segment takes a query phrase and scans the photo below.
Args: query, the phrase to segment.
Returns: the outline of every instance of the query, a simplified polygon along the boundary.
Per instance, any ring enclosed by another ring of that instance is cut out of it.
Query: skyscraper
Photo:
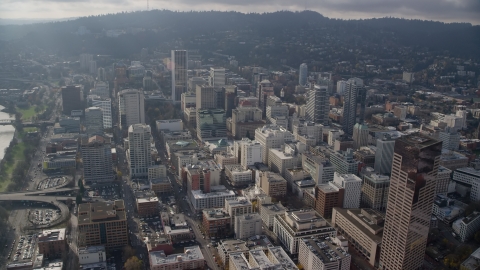
[[[353,128],[356,122],[357,99],[359,92],[363,87],[363,80],[358,78],[352,78],[347,81],[345,89],[344,97],[343,114],[343,121],[342,126],[345,133],[349,135],[353,135]]]
[[[103,126],[104,129],[107,129],[112,128],[112,115],[111,106],[112,108],[111,99],[109,98],[103,98],[97,95],[90,95],[86,98],[88,98],[88,104],[89,106],[98,107],[102,110]]]
[[[79,110],[83,109],[83,94],[82,87],[78,85],[71,85],[67,86],[63,86],[61,90],[62,100],[63,113],[70,117],[72,109],[73,110]]]
[[[325,86],[315,85],[308,93],[308,98],[306,108],[306,120],[321,124],[328,125],[329,119],[329,97],[327,93],[327,87]]]
[[[196,88],[196,108],[199,109],[212,109],[216,108],[216,102],[214,92],[215,94],[214,88],[213,86],[203,85],[197,85]]]
[[[188,74],[188,54],[186,50],[171,50],[172,78],[172,101],[179,101],[181,97],[181,94],[187,91]]]
[[[380,259],[379,269],[401,270],[420,269],[423,263],[430,223],[435,192],[436,180],[442,147],[442,142],[428,136],[418,133],[414,133],[397,139],[395,143],[394,154],[390,184]]]
[[[150,140],[151,138],[151,129],[149,125],[143,124],[135,124],[130,126],[129,125],[128,133],[129,145],[128,154],[130,169],[130,176],[133,178],[148,178],[148,168],[151,164]]]
[[[353,133],[354,149],[356,150],[363,146],[367,146],[368,144],[368,134],[369,136],[368,130],[368,126],[367,126],[364,124],[356,123],[353,129]]]
[[[221,109],[217,109],[207,110],[201,109],[197,111],[197,135],[200,140],[211,139],[221,139],[227,137],[226,120],[225,111]]]
[[[209,78],[210,82],[210,86],[214,87],[215,88],[221,88],[225,86],[225,69],[223,68],[217,68],[211,67],[210,70],[210,74]]]
[[[110,142],[105,140],[105,138],[98,136],[93,136],[89,138],[83,138],[80,146],[82,157],[84,170],[84,178],[85,182],[92,183],[113,181],[114,179],[112,158],[111,147]]]
[[[388,134],[384,134],[382,138],[378,139],[376,145],[377,149],[375,153],[375,162],[374,167],[375,171],[381,174],[389,174],[391,173],[393,157],[394,149],[395,142],[396,138],[392,138],[392,136]]]
[[[144,93],[142,91],[134,89],[121,90],[118,94],[119,99],[119,108],[120,126],[125,129],[129,127],[134,124],[141,124],[145,123]]]
[[[90,107],[86,109],[85,110],[85,122],[86,132],[89,136],[98,135],[102,135],[103,133],[103,116],[102,109],[98,107]]]
[[[307,81],[308,69],[308,67],[306,63],[302,63],[300,66],[299,71],[299,85],[303,86],[306,85]]]

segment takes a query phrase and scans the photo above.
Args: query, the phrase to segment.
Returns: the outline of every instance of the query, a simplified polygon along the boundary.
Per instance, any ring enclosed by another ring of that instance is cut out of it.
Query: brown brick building
[[[203,210],[203,226],[204,230],[208,236],[212,237],[222,237],[226,236],[231,233],[231,223],[230,225],[231,218],[229,214],[225,212],[222,208],[217,208],[213,209],[207,209]]]
[[[65,235],[65,228],[61,229],[45,230],[37,235],[38,243],[39,254],[43,254],[46,258],[59,258],[65,253],[67,245]]]
[[[316,190],[316,210],[322,217],[326,218],[330,218],[332,215],[332,211],[333,207],[343,207],[344,190],[343,188],[339,188],[332,183],[330,181],[329,183],[317,185]]]
[[[141,191],[135,192],[136,202],[136,206],[137,212],[140,217],[154,216],[158,216],[159,214],[159,201],[154,192],[150,190],[146,191]]]

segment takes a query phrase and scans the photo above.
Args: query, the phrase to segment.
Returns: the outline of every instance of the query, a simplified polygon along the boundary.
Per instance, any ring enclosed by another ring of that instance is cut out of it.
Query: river
[[[12,125],[0,125],[0,160],[3,159],[5,149],[9,146],[11,141],[14,137],[15,129]],[[14,115],[10,116],[11,115],[2,110],[6,107],[0,106],[0,120],[13,119],[15,118]]]

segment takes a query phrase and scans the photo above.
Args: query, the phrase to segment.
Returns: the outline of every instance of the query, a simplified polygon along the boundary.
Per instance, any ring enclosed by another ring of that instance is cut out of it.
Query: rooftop
[[[78,253],[81,254],[97,253],[101,251],[105,251],[105,246],[90,246],[88,247],[82,247],[78,248]]]
[[[284,269],[293,270],[298,269],[294,262],[291,259],[287,254],[282,247],[278,246],[274,246],[276,247],[269,247],[268,250],[270,255],[276,258],[277,261],[281,264]]]
[[[479,248],[473,252],[461,265],[461,269],[475,270],[479,268],[477,267],[480,267],[480,248]]]
[[[271,262],[262,250],[250,250],[249,255],[250,260],[254,260],[260,267],[261,269],[263,268],[267,268],[269,269],[274,267],[278,268],[280,266],[277,264],[275,264]]]
[[[257,268],[252,268],[248,262],[248,261],[245,256],[242,252],[237,252],[230,254],[230,259],[233,263],[236,269],[246,270],[253,269],[259,269]]]
[[[280,203],[272,204],[261,204],[261,211],[262,213],[271,214],[277,214],[282,213],[286,211],[286,208],[279,202]]]
[[[323,263],[327,263],[343,259],[351,255],[349,254],[340,247],[336,245],[331,241],[329,237],[324,237],[318,236],[316,237],[306,238],[300,239],[305,243],[312,253],[318,257]]]
[[[336,211],[345,218],[356,228],[361,231],[368,237],[377,243],[381,243],[383,232],[383,217],[379,215],[379,213],[370,209],[345,209],[338,207],[334,207],[335,212]]]
[[[153,251],[149,253],[150,258],[151,266],[152,267],[164,264],[170,264],[178,262],[190,261],[199,260],[205,260],[199,246],[192,246],[190,247],[185,247],[184,253],[165,255],[164,251]]]
[[[231,190],[217,191],[215,192],[205,193],[204,194],[202,190],[193,190],[191,191],[194,198],[198,200],[199,199],[209,198],[227,196],[235,196],[235,193]]]
[[[104,202],[86,203],[78,205],[78,214],[79,212],[78,220],[78,224],[80,225],[92,223],[113,221],[126,220],[126,216],[124,204],[124,200],[117,200],[113,202],[111,201]]]
[[[439,141],[429,136],[425,135],[421,133],[414,133],[398,138],[397,140],[420,149],[423,148],[433,145],[441,141]]]
[[[37,236],[38,238],[38,242],[43,242],[58,241],[65,240],[65,233],[66,229],[64,228],[61,229],[45,230],[38,234]]]

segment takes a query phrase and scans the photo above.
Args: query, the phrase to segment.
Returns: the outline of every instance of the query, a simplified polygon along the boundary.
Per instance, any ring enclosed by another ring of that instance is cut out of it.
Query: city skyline
[[[445,22],[465,22],[479,25],[480,2],[473,0],[446,0],[436,1],[430,0],[421,2],[409,0],[396,1],[392,0],[384,1],[380,4],[378,0],[344,1],[325,0],[320,2],[309,0],[294,2],[285,0],[275,1],[269,0],[259,3],[255,1],[217,0],[202,0],[198,1],[186,0],[180,0],[173,3],[164,0],[148,1],[148,10],[165,9],[177,11],[208,11],[212,10],[223,11],[235,11],[245,13],[256,13],[280,11],[298,11],[309,10],[318,12],[329,18],[348,19],[363,19],[389,17],[396,17],[400,18],[430,20]],[[30,0],[21,2],[9,0],[0,4],[0,24],[2,19],[23,19],[27,20],[42,19],[63,19],[122,12],[129,12],[147,10],[147,1],[139,1],[125,0],[121,1],[121,5],[116,1],[109,0],[97,2],[82,0],[69,1],[65,0]]]

